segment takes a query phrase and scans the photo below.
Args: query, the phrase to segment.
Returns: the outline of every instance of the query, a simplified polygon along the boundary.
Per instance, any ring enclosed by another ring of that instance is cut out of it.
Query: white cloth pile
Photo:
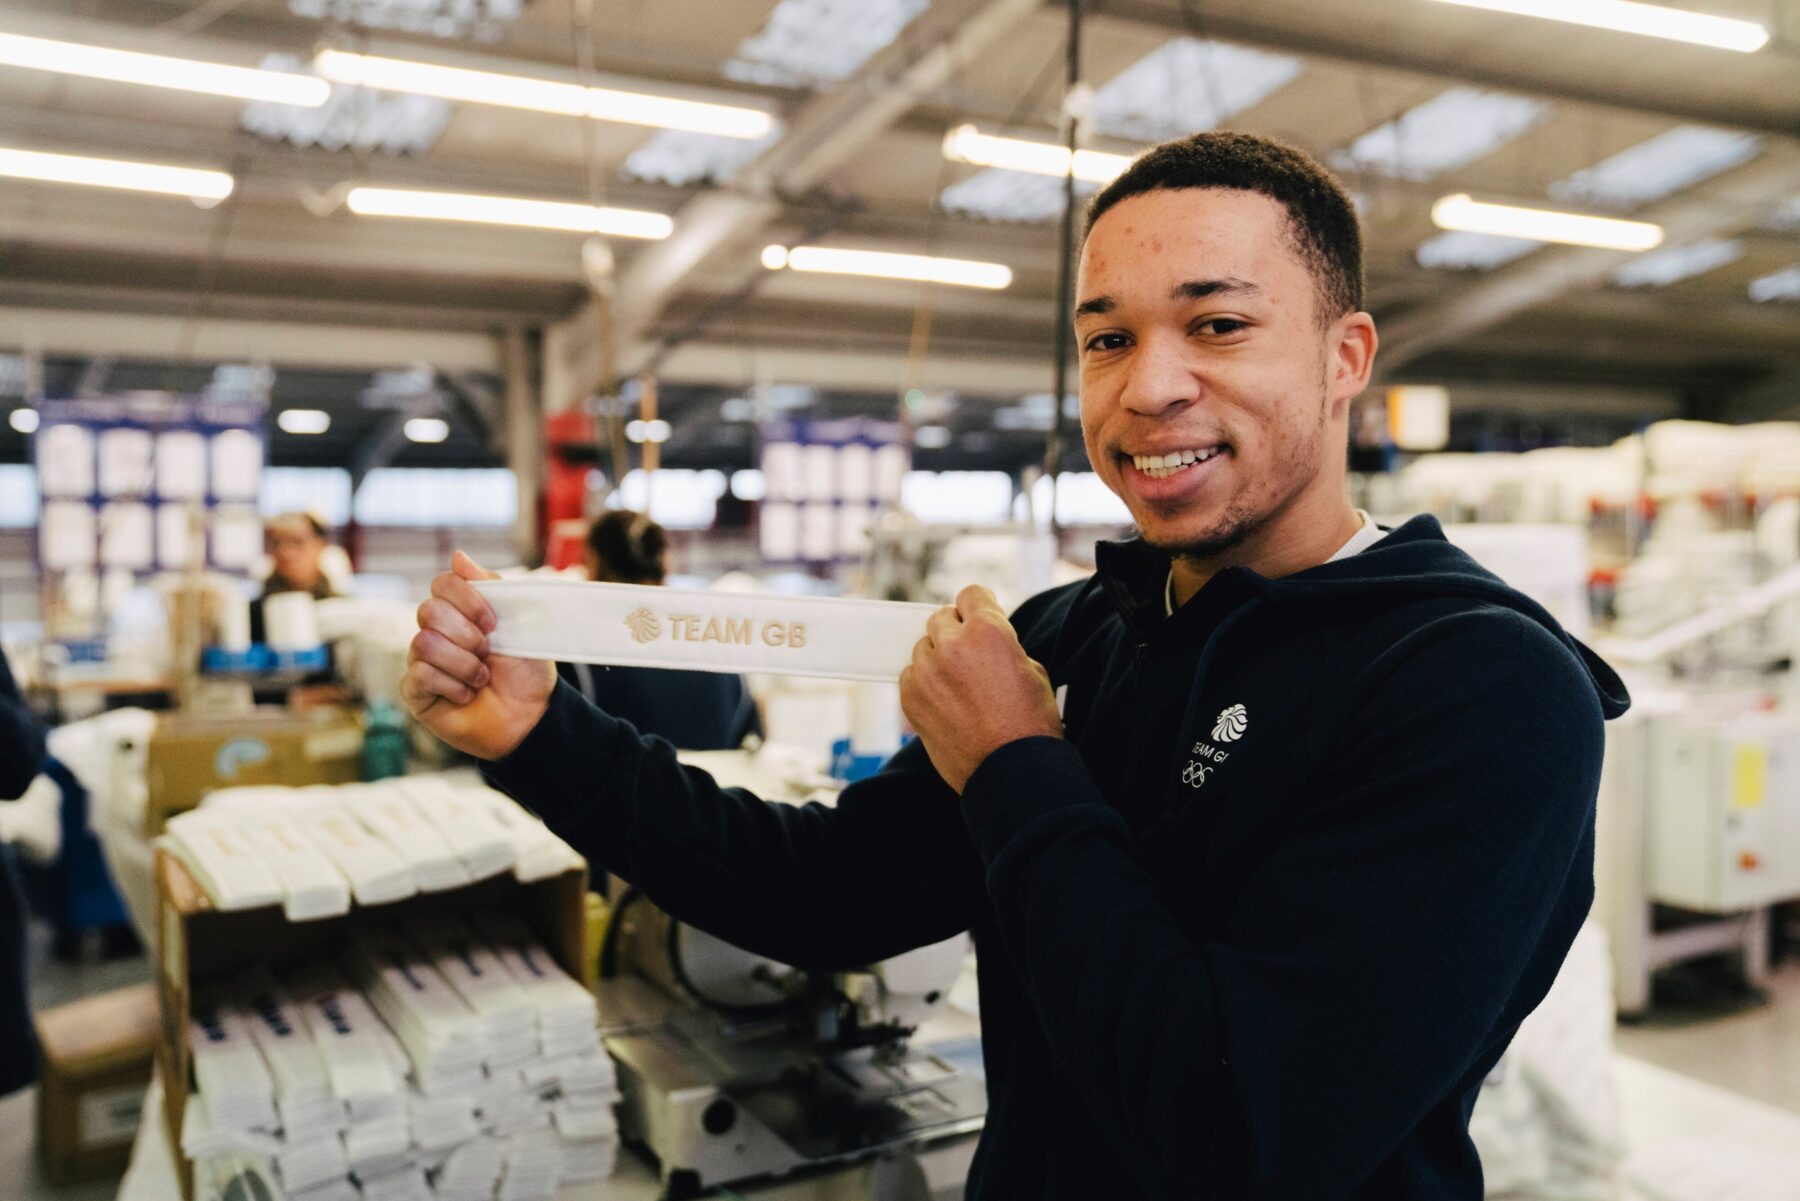
[[[391,903],[423,892],[444,891],[510,871],[522,882],[543,879],[582,865],[580,857],[537,819],[508,798],[470,777],[416,776],[363,785],[229,788],[211,794],[200,808],[171,818],[161,843],[184,862],[218,908],[231,911],[281,903],[291,922],[345,914],[352,900],[363,906]]]
[[[467,918],[443,913],[397,926],[368,922],[353,932],[340,964],[315,962],[277,976],[259,967],[196,997],[191,1037],[197,1087],[185,1110],[182,1143],[199,1180],[210,1179],[230,1163],[253,1163],[283,1198],[314,1201],[548,1201],[561,1185],[611,1175],[619,1139],[612,1107],[619,1097],[611,1063],[599,1046],[595,1003],[515,917],[486,911]]]

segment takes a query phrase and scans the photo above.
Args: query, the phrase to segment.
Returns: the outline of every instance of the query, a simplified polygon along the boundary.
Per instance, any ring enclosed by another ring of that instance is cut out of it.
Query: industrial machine
[[[945,1010],[969,946],[966,934],[851,972],[807,972],[767,960],[676,921],[630,890],[618,898],[602,949],[600,994],[605,1043],[619,1070],[622,1133],[656,1158],[667,1197],[680,1198],[722,1185],[914,1148],[981,1129],[986,1109],[985,1081],[961,1056],[940,1052],[918,1034],[931,1021],[964,1052],[973,1048],[974,1020]],[[721,754],[706,755],[716,775]]]

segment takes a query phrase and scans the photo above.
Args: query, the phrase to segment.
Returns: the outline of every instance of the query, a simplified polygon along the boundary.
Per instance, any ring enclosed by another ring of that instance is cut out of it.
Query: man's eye
[[[1208,320],[1197,327],[1200,332],[1210,331],[1215,336],[1229,335],[1246,328],[1248,323],[1240,320],[1219,318]]]
[[[1103,333],[1090,338],[1085,344],[1084,348],[1090,352],[1099,351],[1108,351],[1121,348],[1128,340],[1125,335],[1116,333]]]

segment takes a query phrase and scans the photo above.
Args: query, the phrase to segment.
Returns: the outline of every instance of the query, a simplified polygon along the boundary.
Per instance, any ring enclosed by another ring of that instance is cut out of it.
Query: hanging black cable
[[[1083,0],[1068,0],[1069,18],[1065,51],[1065,88],[1062,109],[1063,139],[1070,158],[1063,179],[1063,209],[1060,232],[1054,335],[1053,396],[1050,427],[1047,433],[1044,472],[1050,481],[1050,504],[1049,527],[1054,535],[1058,530],[1055,508],[1056,481],[1063,455],[1064,398],[1068,388],[1075,237],[1076,199],[1074,160],[1079,135],[1078,104],[1073,98],[1081,79],[1080,59]]]

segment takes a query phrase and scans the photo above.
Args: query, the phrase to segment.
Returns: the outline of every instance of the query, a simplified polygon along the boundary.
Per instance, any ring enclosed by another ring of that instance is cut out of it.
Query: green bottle
[[[363,781],[372,781],[404,775],[407,767],[407,739],[401,716],[395,705],[388,701],[379,699],[370,702],[367,708],[361,759],[361,772]]]

